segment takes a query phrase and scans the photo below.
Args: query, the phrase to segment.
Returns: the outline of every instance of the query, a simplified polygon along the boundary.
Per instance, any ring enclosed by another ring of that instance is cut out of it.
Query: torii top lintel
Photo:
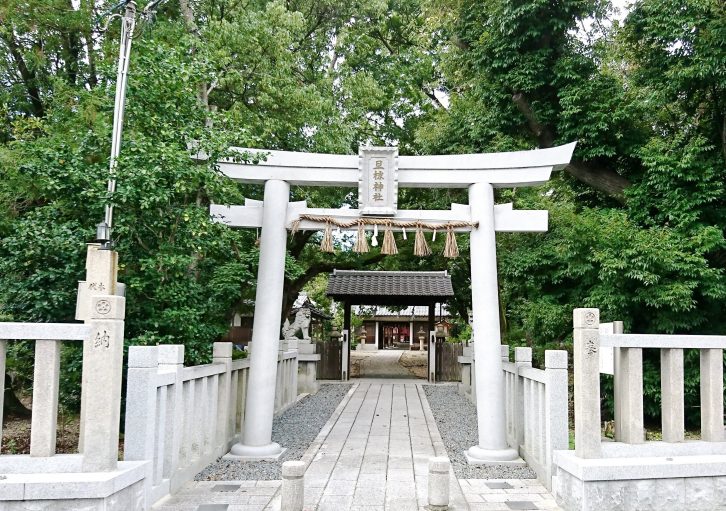
[[[445,188],[465,188],[474,183],[489,183],[496,188],[539,185],[547,182],[553,170],[561,170],[569,163],[576,143],[568,144],[551,148],[511,152],[453,155],[399,156],[397,170],[398,186],[404,188],[430,187]],[[219,166],[223,174],[239,182],[261,184],[269,180],[279,180],[301,186],[358,186],[361,161],[360,155],[338,155],[238,148],[231,148],[236,151],[254,154],[259,153],[266,155],[266,160],[257,164],[248,164],[220,161]]]

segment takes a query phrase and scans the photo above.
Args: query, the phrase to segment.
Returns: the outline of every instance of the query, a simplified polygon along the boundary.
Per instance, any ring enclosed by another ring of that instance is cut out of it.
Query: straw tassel
[[[357,237],[356,243],[354,247],[354,251],[358,253],[368,253],[369,249],[368,242],[365,233],[364,225],[362,222],[358,222]]]
[[[391,229],[391,224],[389,221],[386,225],[381,253],[385,255],[393,255],[398,254],[398,251],[393,233]]]
[[[420,224],[418,224],[416,230],[415,236],[414,251],[414,255],[419,256],[428,256],[432,253],[430,248],[426,240],[422,229]]]
[[[321,242],[320,249],[322,252],[333,253],[334,249],[332,237],[332,231],[331,224],[327,221],[323,237]]]
[[[291,223],[290,232],[290,237],[293,237],[298,231],[300,226],[301,220],[302,219],[298,218]]]
[[[449,226],[448,225],[447,230],[445,246],[443,254],[447,258],[457,258],[459,255],[459,251],[457,242],[453,227]]]

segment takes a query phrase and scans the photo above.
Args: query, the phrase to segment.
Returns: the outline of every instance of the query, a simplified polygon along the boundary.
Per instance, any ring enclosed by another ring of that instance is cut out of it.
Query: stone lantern
[[[419,350],[422,351],[425,349],[426,332],[424,330],[423,326],[420,326],[420,328],[417,334],[417,335],[419,342]]]
[[[359,344],[365,344],[366,342],[367,336],[367,332],[364,326],[361,326],[359,330],[358,338]]]
[[[339,330],[338,330],[337,326],[333,326],[331,331],[329,335],[330,337],[331,342],[337,343],[341,342],[343,337]]]
[[[449,332],[449,328],[447,324],[443,322],[440,322],[435,325],[435,333],[437,341],[446,341],[450,336]]]

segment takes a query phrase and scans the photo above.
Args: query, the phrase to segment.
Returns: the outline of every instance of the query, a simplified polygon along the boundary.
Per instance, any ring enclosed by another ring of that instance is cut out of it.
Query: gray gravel
[[[504,465],[478,466],[468,464],[463,452],[478,442],[476,408],[467,398],[459,394],[455,385],[439,385],[423,385],[433,414],[456,476],[461,479],[535,479],[536,475],[533,470],[528,467],[515,467]]]
[[[281,466],[284,461],[299,460],[316,437],[351,387],[351,384],[322,384],[316,394],[307,396],[273,420],[272,440],[287,448],[278,461],[266,461],[244,462],[219,459],[196,475],[195,480],[200,481],[227,480],[281,480]]]

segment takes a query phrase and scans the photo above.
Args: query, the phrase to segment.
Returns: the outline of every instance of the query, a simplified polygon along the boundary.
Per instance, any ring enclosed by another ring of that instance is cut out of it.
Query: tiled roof
[[[446,297],[454,295],[451,278],[446,271],[436,272],[394,271],[371,271],[335,270],[329,277],[327,295],[332,296],[410,296],[433,297]]]

